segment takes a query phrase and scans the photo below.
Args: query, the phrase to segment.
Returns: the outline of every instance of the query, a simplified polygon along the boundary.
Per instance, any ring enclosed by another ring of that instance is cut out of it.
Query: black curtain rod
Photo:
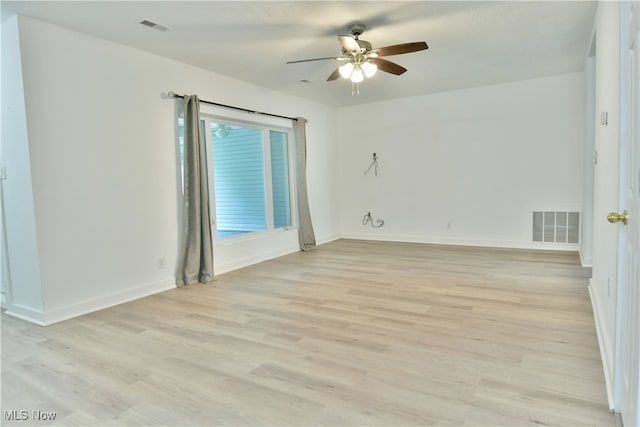
[[[297,118],[279,115],[275,114],[252,110],[234,106],[227,105],[200,99],[199,102],[220,107],[251,113],[280,118],[296,121],[298,120]],[[183,98],[184,100],[184,96],[171,91],[168,94],[169,97],[176,98]]]

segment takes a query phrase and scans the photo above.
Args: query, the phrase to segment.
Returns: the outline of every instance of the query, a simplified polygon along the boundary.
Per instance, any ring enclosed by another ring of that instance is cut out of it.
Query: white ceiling
[[[582,70],[591,35],[596,3],[581,1],[517,1],[513,2],[465,1],[293,1],[285,2],[263,1],[142,1],[68,2],[46,1],[1,1],[3,18],[18,13],[180,61],[269,88],[331,105],[342,106],[532,78]],[[360,85],[360,96],[351,96],[351,83],[342,79],[330,83],[325,80],[339,64],[332,60],[286,65],[291,60],[340,55],[340,45],[336,36],[347,33],[348,24],[362,21],[369,28],[360,38],[371,42],[374,47],[424,40],[429,44],[429,50],[386,58],[409,69],[401,77],[380,72]],[[143,18],[168,27],[168,31],[158,31],[138,24]]]

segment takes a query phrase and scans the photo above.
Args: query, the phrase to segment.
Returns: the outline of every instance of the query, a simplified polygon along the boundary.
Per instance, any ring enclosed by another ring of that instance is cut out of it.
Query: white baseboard
[[[223,263],[215,266],[214,275],[222,274],[259,263],[300,251],[300,246],[296,243],[295,245],[288,245],[282,248],[235,260],[231,262]],[[336,234],[316,239],[316,244],[320,245],[339,239],[339,235]]]
[[[533,242],[511,241],[501,240],[484,240],[464,239],[422,236],[418,237],[409,235],[376,235],[368,233],[344,233],[341,238],[350,239],[414,243],[462,246],[486,247],[520,249],[567,251],[577,252],[580,248],[576,245],[566,244],[549,244]]]
[[[321,237],[317,239],[317,245],[321,245],[324,244],[337,240],[341,238],[341,235],[337,234],[333,234],[333,235]]]
[[[222,274],[246,267],[278,257],[290,254],[300,250],[299,245],[294,247],[287,247],[253,256],[218,265],[215,266],[214,276],[217,275]]]
[[[110,307],[175,288],[175,279],[171,278],[157,282],[141,285],[119,292],[65,306],[48,309],[43,312],[35,311],[31,309],[15,305],[7,307],[6,313],[42,326],[50,325],[65,320]],[[216,274],[220,274],[292,253],[301,250],[296,246],[288,247],[235,261],[218,267]],[[339,235],[332,235],[321,239],[319,245],[338,239]]]
[[[588,257],[585,257],[583,253],[581,247],[579,251],[580,260],[582,267],[592,267],[592,258]]]
[[[613,372],[613,356],[609,354],[606,344],[606,333],[600,320],[601,312],[593,287],[593,282],[590,278],[588,289],[592,306],[598,341],[600,351],[604,374],[607,397],[610,412],[613,412],[615,407],[614,402],[614,387],[613,378],[611,378],[610,372]]]
[[[61,307],[46,310],[44,311],[41,325],[45,326],[75,317],[124,303],[144,297],[174,288],[175,288],[175,279],[171,278],[156,282],[138,286],[122,291]]]
[[[44,313],[41,311],[26,307],[15,304],[8,304],[5,313],[6,314],[44,327]]]

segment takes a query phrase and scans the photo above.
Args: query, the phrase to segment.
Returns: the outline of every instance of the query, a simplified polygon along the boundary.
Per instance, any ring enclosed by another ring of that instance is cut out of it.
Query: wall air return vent
[[[572,212],[560,211],[534,211],[532,215],[532,241],[537,242],[571,244],[579,244],[580,236],[580,213],[576,211]]]

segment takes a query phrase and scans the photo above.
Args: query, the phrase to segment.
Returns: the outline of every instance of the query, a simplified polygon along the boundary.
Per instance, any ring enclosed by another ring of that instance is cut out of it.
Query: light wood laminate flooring
[[[387,426],[445,425],[460,426],[615,426],[614,416],[608,412],[601,362],[587,286],[588,271],[580,267],[576,253],[533,251],[339,240],[305,253],[296,253],[219,276],[213,283],[179,288],[43,328],[2,314],[2,409],[28,411],[29,421],[2,421],[6,425],[84,425]],[[54,421],[34,421],[32,410],[57,413]]]

